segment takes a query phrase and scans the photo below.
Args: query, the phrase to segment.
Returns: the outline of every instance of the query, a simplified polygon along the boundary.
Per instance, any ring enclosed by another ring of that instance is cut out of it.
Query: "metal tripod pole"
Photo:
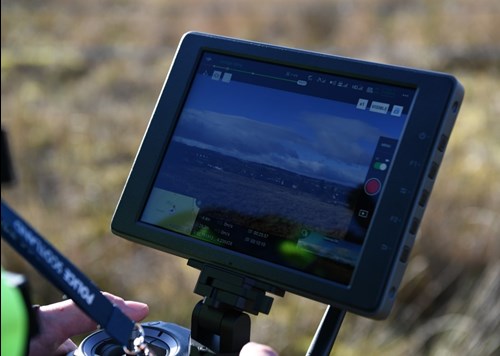
[[[346,311],[342,309],[338,309],[328,305],[312,341],[306,354],[306,356],[329,356],[345,315]]]

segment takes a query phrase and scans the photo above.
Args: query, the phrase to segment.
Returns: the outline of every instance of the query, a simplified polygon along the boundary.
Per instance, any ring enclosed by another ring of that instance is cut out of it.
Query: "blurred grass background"
[[[198,273],[179,258],[125,241],[110,234],[109,222],[182,33],[196,30],[376,61],[449,72],[458,77],[466,89],[466,97],[454,131],[393,312],[386,321],[374,321],[348,314],[332,354],[337,355],[499,355],[500,347],[500,3],[495,0],[406,0],[151,0],[137,1],[57,0],[1,0],[1,124],[9,132],[18,178],[17,185],[3,190],[1,195],[102,288],[126,298],[148,302],[152,310],[148,320],[164,320],[188,326],[192,309],[199,298],[192,293]],[[270,315],[254,318],[252,339],[273,345],[282,355],[304,355],[325,306],[289,294],[275,302]],[[35,302],[41,304],[59,300],[62,296],[2,242],[2,265],[8,269],[29,274]]]

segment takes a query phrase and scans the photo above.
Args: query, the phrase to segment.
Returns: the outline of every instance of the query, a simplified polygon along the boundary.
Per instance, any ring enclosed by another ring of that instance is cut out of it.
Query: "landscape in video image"
[[[196,198],[200,205],[200,211],[207,210],[224,212],[225,218],[238,225],[266,232],[272,235],[297,240],[302,229],[308,229],[332,238],[343,238],[352,215],[351,193],[354,189],[334,183],[305,176],[276,167],[232,157],[213,151],[173,141],[169,148],[166,159],[157,181],[158,187]]]
[[[218,216],[240,226],[266,232],[280,238],[296,241],[309,231],[333,239],[344,239],[359,192],[358,187],[364,180],[377,143],[381,136],[396,137],[398,126],[372,114],[368,120],[350,105],[315,97],[234,81],[224,83],[199,75],[194,82],[171,141],[155,184],[159,188],[198,199],[201,214],[217,211],[225,216]],[[262,105],[272,98],[274,105]]]

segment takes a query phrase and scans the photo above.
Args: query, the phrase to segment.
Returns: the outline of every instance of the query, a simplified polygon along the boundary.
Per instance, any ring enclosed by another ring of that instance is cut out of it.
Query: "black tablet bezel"
[[[362,61],[207,34],[193,32],[185,35],[180,44],[152,116],[112,221],[112,232],[133,241],[183,257],[197,260],[229,269],[266,281],[288,291],[325,303],[334,305],[369,317],[382,318],[387,315],[392,305],[425,206],[420,199],[422,195],[430,193],[435,176],[435,172],[442,158],[447,137],[450,133],[463,96],[463,89],[455,78],[445,74]],[[203,51],[218,53],[299,68],[416,89],[413,106],[390,172],[387,178],[363,246],[362,254],[351,282],[348,286],[225,249],[200,240],[141,222],[140,218],[195,73]]]

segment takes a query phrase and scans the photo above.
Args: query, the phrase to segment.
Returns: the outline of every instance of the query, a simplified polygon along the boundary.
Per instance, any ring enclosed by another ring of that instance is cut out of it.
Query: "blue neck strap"
[[[36,269],[55,286],[75,302],[81,309],[87,315],[105,330],[115,340],[122,346],[127,346],[134,330],[135,323],[105,297],[91,280],[87,277],[38,233],[2,200],[1,205],[1,236]]]

